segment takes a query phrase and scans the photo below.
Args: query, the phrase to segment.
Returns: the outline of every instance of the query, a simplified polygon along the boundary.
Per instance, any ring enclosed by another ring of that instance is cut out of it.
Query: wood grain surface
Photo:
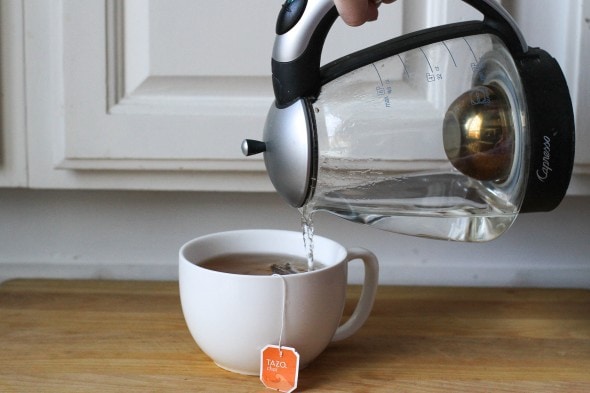
[[[590,290],[380,287],[374,310],[364,327],[352,338],[333,344],[308,368],[301,371],[298,391],[321,392],[590,392]],[[14,280],[0,285],[0,392],[267,392],[257,377],[238,375],[218,368],[198,348],[188,332],[181,312],[177,284],[173,282]],[[346,313],[350,313],[359,292],[359,287],[351,287]]]

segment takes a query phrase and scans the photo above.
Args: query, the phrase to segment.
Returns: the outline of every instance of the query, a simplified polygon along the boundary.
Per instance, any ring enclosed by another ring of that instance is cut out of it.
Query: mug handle
[[[364,264],[364,280],[361,294],[355,309],[350,317],[345,323],[338,327],[331,341],[337,341],[345,339],[354,334],[365,322],[370,314],[375,298],[378,286],[378,279],[379,267],[377,257],[371,252],[362,248],[352,248],[347,250],[347,256],[344,262],[348,263],[359,258]]]

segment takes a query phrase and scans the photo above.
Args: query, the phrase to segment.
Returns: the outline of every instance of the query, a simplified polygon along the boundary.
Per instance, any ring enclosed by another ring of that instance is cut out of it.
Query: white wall
[[[145,279],[176,279],[177,249],[187,240],[211,232],[248,228],[274,228],[299,230],[299,213],[285,204],[274,194],[195,193],[99,191],[47,191],[0,189],[0,280],[28,277]],[[316,215],[316,234],[333,238],[347,246],[361,246],[374,250],[381,262],[381,282],[385,284],[583,287],[590,288],[590,198],[569,197],[554,213],[521,215],[513,227],[499,240],[484,244],[463,244],[414,238],[385,232],[345,221],[324,213]],[[359,282],[360,273],[356,265],[351,274],[351,282]]]

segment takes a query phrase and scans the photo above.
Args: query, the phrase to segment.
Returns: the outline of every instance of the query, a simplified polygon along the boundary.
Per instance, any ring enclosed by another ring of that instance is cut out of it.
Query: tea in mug
[[[266,254],[244,253],[235,253],[216,256],[206,260],[198,265],[202,267],[211,270],[228,273],[246,275],[267,275],[280,274],[282,275],[308,272],[308,263],[306,258],[300,256],[284,254]],[[316,262],[314,264],[314,270],[320,269],[324,266]]]

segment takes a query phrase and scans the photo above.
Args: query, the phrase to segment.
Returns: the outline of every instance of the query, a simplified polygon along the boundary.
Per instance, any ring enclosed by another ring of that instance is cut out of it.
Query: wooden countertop
[[[380,287],[373,313],[361,331],[351,338],[332,345],[309,367],[301,372],[298,391],[325,392],[590,392],[590,290],[564,290]],[[218,368],[198,348],[188,332],[180,309],[177,282],[164,282],[17,280],[0,285],[0,392],[266,392],[257,377],[237,375]],[[349,297],[354,298],[358,294],[356,286]]]

